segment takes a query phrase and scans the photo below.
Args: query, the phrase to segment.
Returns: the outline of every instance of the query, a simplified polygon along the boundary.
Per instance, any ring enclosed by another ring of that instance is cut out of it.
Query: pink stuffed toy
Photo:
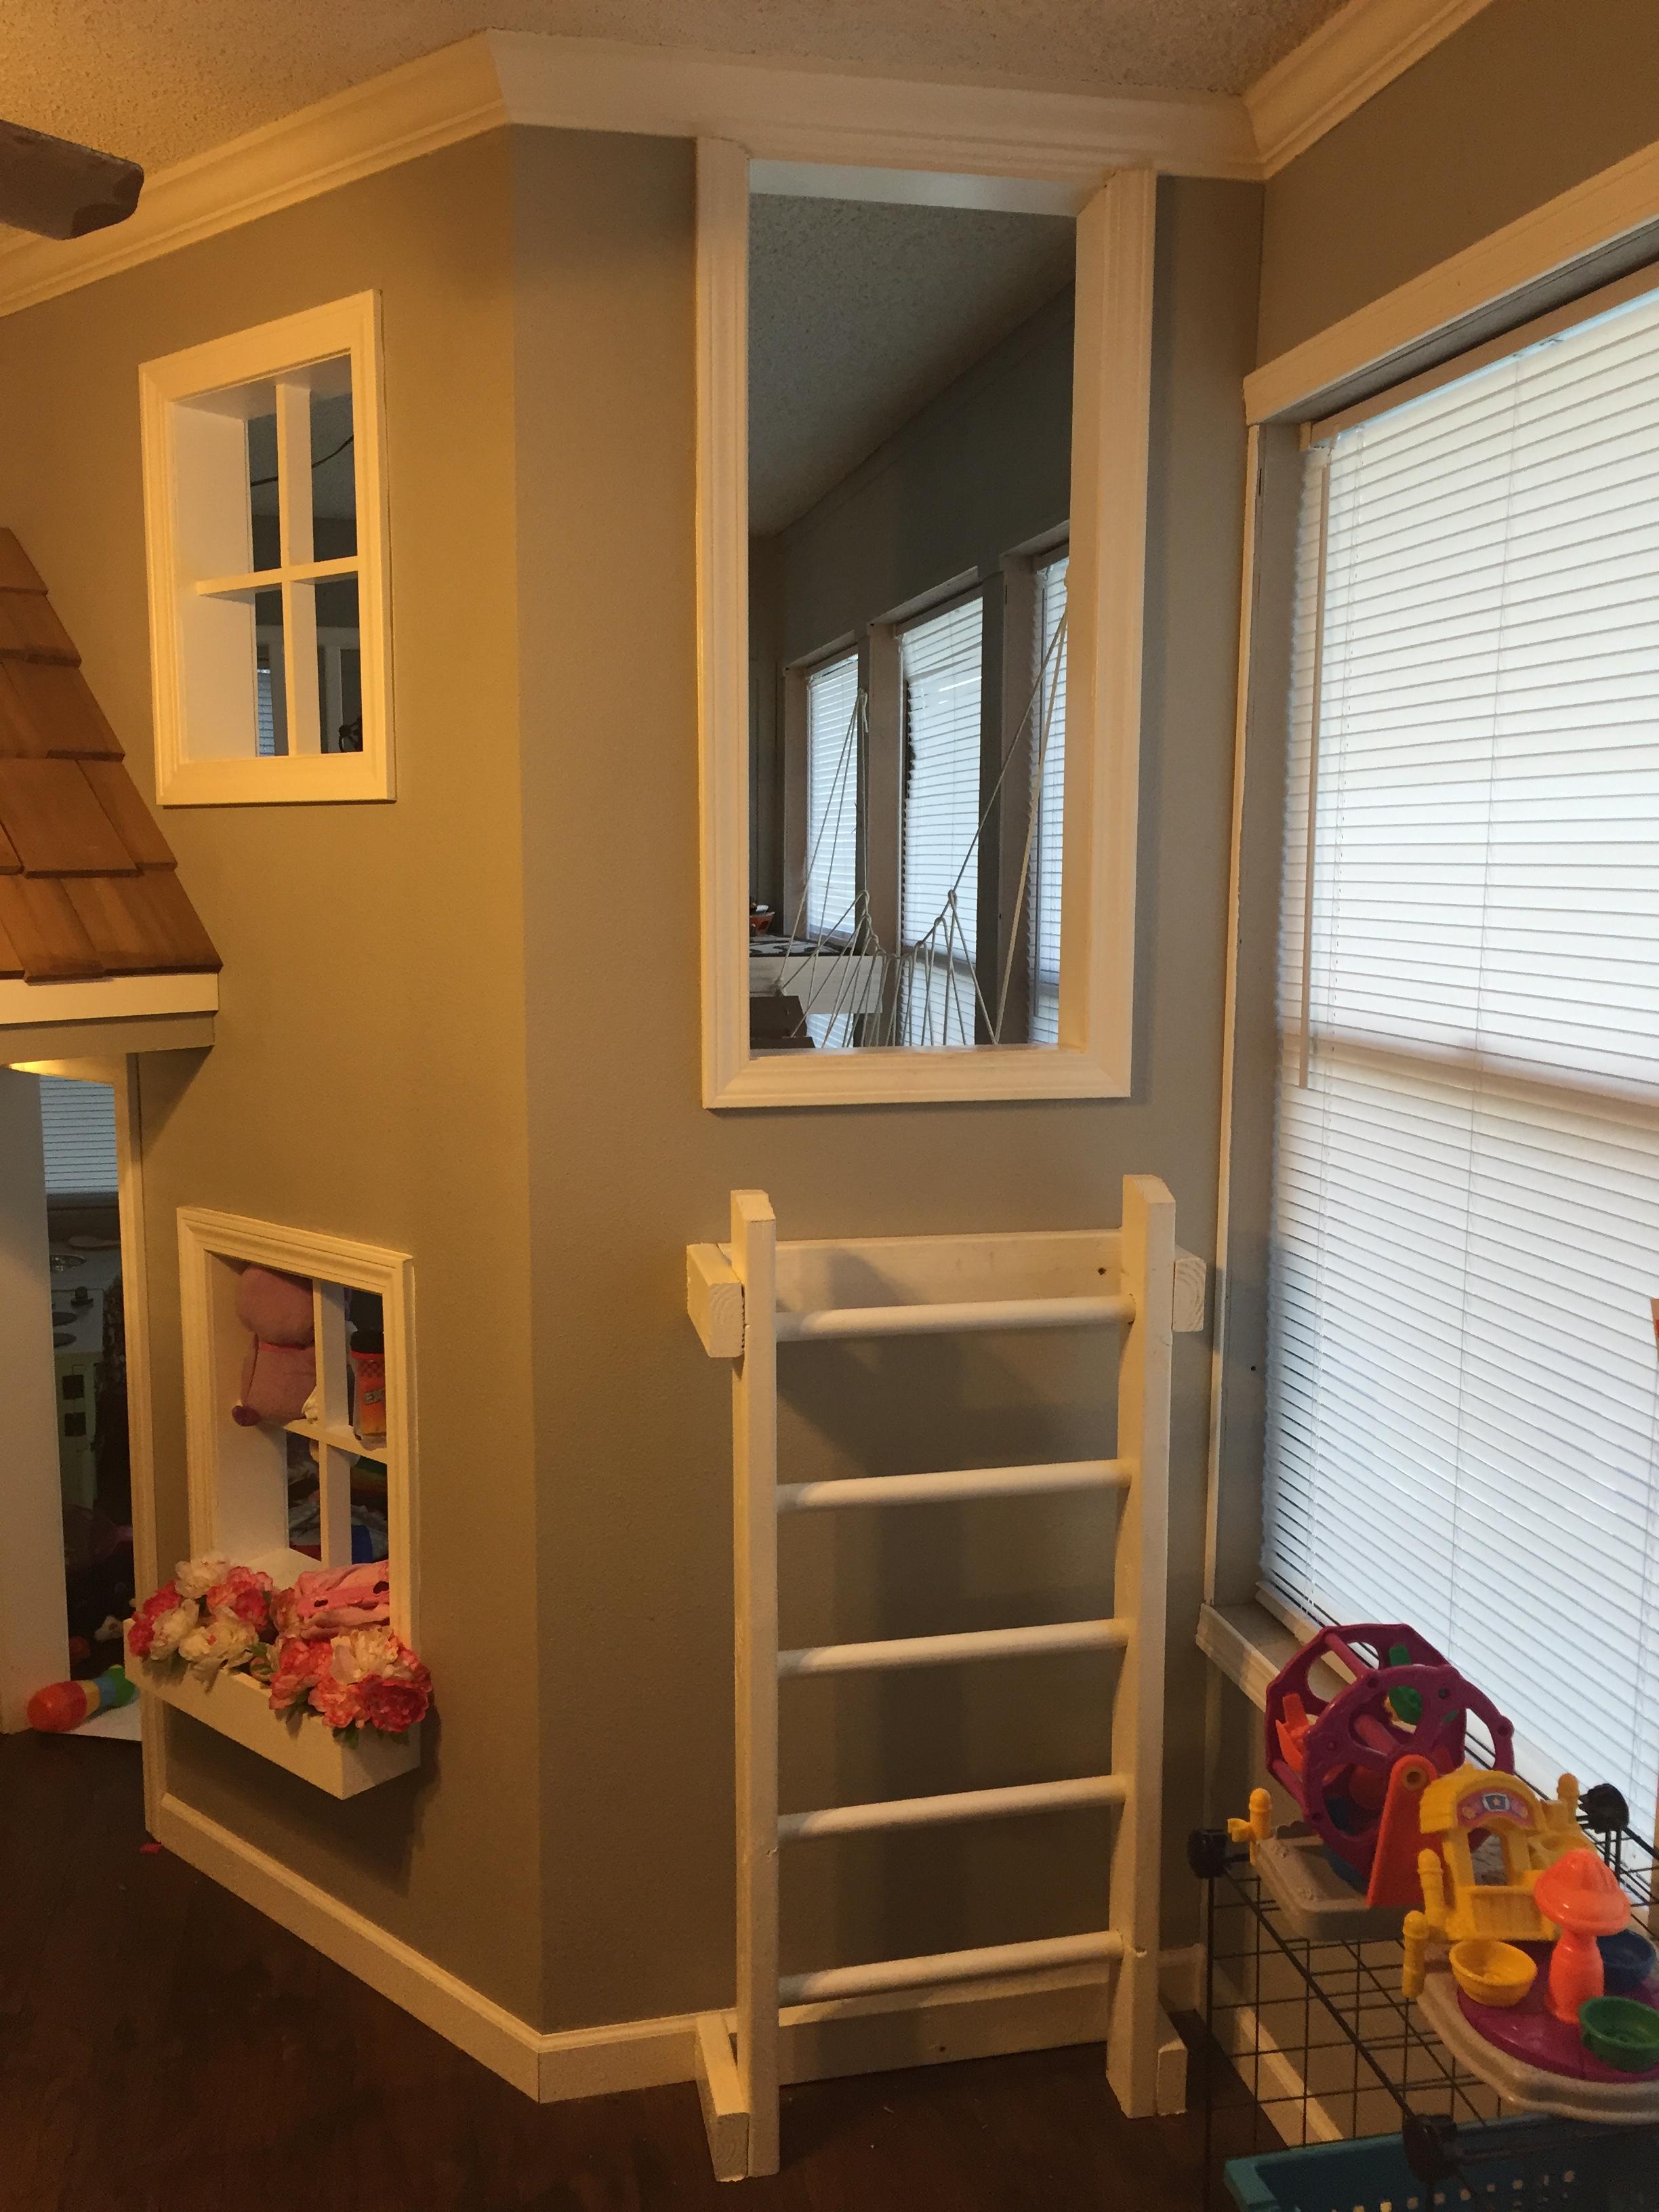
[[[232,1418],[241,1425],[289,1422],[300,1418],[316,1386],[312,1282],[307,1279],[252,1265],[243,1270],[237,1290],[236,1316],[254,1338],[244,1363],[240,1401],[232,1409]]]
[[[385,1560],[334,1570],[318,1570],[300,1574],[293,1589],[278,1592],[273,1602],[281,1634],[313,1640],[386,1622],[390,1613],[388,1568]]]

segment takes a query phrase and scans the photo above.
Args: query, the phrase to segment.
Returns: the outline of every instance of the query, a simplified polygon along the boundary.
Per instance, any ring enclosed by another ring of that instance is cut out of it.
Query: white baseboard
[[[406,1944],[173,1796],[162,1800],[154,1832],[165,1847],[313,1946],[534,2100],[550,2102],[694,2080],[697,2015],[690,2014],[552,2033],[538,2031]],[[936,1990],[787,2008],[782,2016],[781,2070],[786,2081],[799,2081],[1104,2040],[1109,1982],[1092,1966]],[[1200,1954],[1195,1948],[1165,1953],[1159,1971],[1165,2003],[1172,2011],[1194,2008]]]

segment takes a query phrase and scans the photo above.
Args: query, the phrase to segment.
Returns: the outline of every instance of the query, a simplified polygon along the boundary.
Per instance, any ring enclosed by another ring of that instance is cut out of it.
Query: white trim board
[[[7,1027],[38,1027],[52,1024],[216,1012],[219,1003],[219,975],[215,972],[123,976],[78,981],[34,983],[21,981],[0,981],[0,1043]]]
[[[1263,176],[1271,177],[1481,11],[1489,0],[1352,0],[1247,89],[1243,99],[1251,120]]]
[[[0,249],[0,314],[15,312],[373,173],[508,124],[733,139],[764,159],[1036,179],[1092,191],[1112,169],[1130,166],[1197,175],[1251,179],[1259,167],[1243,103],[1221,95],[1147,91],[1091,94],[981,83],[942,84],[823,64],[777,62],[611,41],[486,30],[157,173],[130,220],[71,243],[21,237]]]
[[[171,1794],[161,1802],[154,1833],[166,1848],[317,1949],[532,2098],[544,2103],[693,2081],[697,2015],[691,2014],[541,2033],[470,1984]],[[1109,1983],[1096,1969],[1073,1969],[952,1989],[789,2008],[783,2014],[783,2075],[793,2081],[1103,2040]],[[1183,1948],[1166,1954],[1159,1964],[1166,2004],[1190,2010],[1195,2000],[1194,1952]]]
[[[1647,234],[1659,222],[1659,145],[1657,142],[1577,185],[1264,364],[1244,380],[1248,420],[1314,419],[1370,390],[1429,368],[1459,349],[1535,316],[1571,294],[1604,283],[1659,253],[1659,236]]]

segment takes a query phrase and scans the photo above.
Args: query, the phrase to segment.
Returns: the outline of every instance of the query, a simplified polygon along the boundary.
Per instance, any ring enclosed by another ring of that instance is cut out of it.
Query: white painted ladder
[[[698,2020],[697,2077],[716,2174],[727,2180],[778,2171],[781,2045],[792,2008],[868,2001],[878,1994],[1099,1964],[1110,1971],[1106,2075],[1130,2117],[1180,2109],[1184,2083],[1179,2047],[1158,2002],[1159,1871],[1171,1328],[1203,1324],[1203,1263],[1176,1251],[1173,1199],[1156,1177],[1124,1178],[1122,1230],[778,1244],[774,1213],[764,1193],[733,1192],[731,1244],[688,1248],[688,1309],[710,1356],[732,1358],[738,1881],[736,2009]],[[777,1344],[1108,1325],[1120,1328],[1116,1452],[1112,1459],[781,1485],[777,1482]],[[1120,1492],[1112,1619],[778,1650],[777,1519],[779,1514],[1107,1487]],[[955,1663],[985,1657],[1097,1648],[1119,1648],[1109,1774],[778,1815],[778,1683],[793,1676]],[[1119,1804],[1105,1930],[779,1977],[779,1844],[801,1838],[1103,1804]]]

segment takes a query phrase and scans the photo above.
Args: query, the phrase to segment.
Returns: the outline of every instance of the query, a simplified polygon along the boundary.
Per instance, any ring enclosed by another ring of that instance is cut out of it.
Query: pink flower
[[[223,1579],[207,1590],[205,1602],[210,1614],[234,1619],[252,1631],[260,1638],[270,1633],[270,1576],[238,1565],[231,1568]]]
[[[277,1650],[276,1668],[270,1682],[270,1702],[274,1711],[286,1711],[297,1705],[303,1707],[309,1699],[313,1684],[327,1668],[330,1656],[329,1647],[291,1637],[284,1639]]]
[[[422,1667],[419,1680],[404,1681],[384,1676],[368,1676],[358,1686],[363,1717],[369,1724],[383,1733],[401,1734],[422,1719],[430,1705],[429,1679]]]
[[[141,1658],[149,1656],[153,1644],[155,1624],[164,1615],[174,1610],[180,1603],[179,1594],[174,1583],[169,1582],[162,1586],[135,1610],[129,1632],[131,1649]]]
[[[319,1674],[311,1688],[311,1707],[337,1732],[353,1727],[365,1718],[362,1687],[359,1684],[341,1682],[331,1671]],[[318,1647],[326,1654],[329,1647]]]

